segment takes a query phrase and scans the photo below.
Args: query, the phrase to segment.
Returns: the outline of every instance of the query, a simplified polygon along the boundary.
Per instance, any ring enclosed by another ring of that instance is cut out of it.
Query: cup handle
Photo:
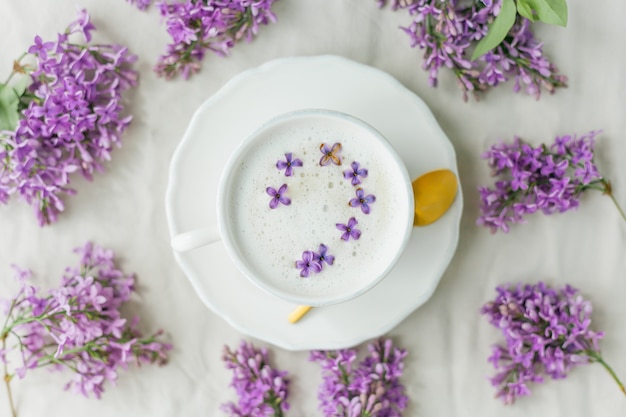
[[[202,228],[178,234],[171,239],[171,245],[175,252],[184,252],[203,246],[219,241],[221,238],[217,228]]]

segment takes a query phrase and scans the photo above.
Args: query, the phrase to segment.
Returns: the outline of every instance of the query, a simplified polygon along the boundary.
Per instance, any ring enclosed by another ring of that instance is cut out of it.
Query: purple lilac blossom
[[[341,165],[341,160],[338,154],[342,151],[342,146],[340,143],[336,143],[331,146],[325,143],[320,145],[320,152],[324,155],[320,159],[319,164],[322,166],[328,166],[331,162],[335,165]]]
[[[530,395],[529,384],[542,382],[544,373],[554,379],[564,379],[571,369],[579,365],[595,362],[602,364],[609,372],[624,393],[623,385],[600,356],[599,340],[604,337],[604,333],[590,330],[592,305],[579,294],[578,290],[568,285],[562,288],[554,289],[541,282],[533,285],[520,283],[516,285],[496,287],[496,299],[487,303],[480,309],[491,324],[500,330],[505,339],[505,345],[493,345],[489,362],[493,363],[497,373],[490,381],[497,390],[497,397],[502,399],[506,404],[512,404],[517,398]]]
[[[353,186],[356,186],[362,183],[361,178],[366,178],[368,175],[368,170],[365,168],[361,168],[359,163],[354,160],[351,164],[351,169],[344,171],[344,179],[350,179]]]
[[[269,207],[272,209],[278,208],[279,204],[288,205],[292,204],[290,198],[286,197],[285,194],[288,188],[287,184],[282,184],[278,190],[271,187],[266,187],[266,193],[272,197],[269,203]]]
[[[357,188],[355,192],[356,198],[351,199],[348,204],[351,207],[355,208],[359,206],[364,214],[369,214],[371,210],[370,205],[376,201],[376,197],[372,194],[366,195],[362,188]]]
[[[556,138],[554,144],[550,146],[543,144],[533,147],[516,137],[512,144],[500,143],[493,146],[483,155],[497,179],[493,188],[480,186],[481,215],[476,224],[487,226],[494,232],[498,230],[508,232],[511,223],[523,223],[526,215],[541,211],[547,214],[567,211],[578,207],[581,195],[585,190],[598,188],[610,193],[609,183],[599,173],[594,161],[594,140],[600,131],[593,131],[581,136],[567,135]]]
[[[282,417],[289,408],[287,399],[289,392],[289,380],[287,372],[274,369],[269,363],[267,348],[256,349],[252,343],[242,341],[238,350],[232,351],[228,346],[224,346],[224,353],[222,358],[227,368],[232,370],[233,378],[230,385],[236,390],[238,398],[237,404],[230,402],[222,405],[222,410],[230,416]]]
[[[22,378],[36,368],[47,366],[54,370],[68,369],[73,370],[75,374],[65,387],[86,396],[92,394],[99,398],[104,391],[104,385],[107,380],[115,383],[120,369],[127,369],[130,364],[154,363],[165,364],[171,345],[157,341],[161,331],[145,338],[138,329],[138,317],[129,321],[121,316],[120,309],[135,290],[135,277],[131,274],[126,274],[117,268],[113,251],[88,243],[75,251],[81,257],[78,268],[67,268],[59,287],[50,290],[47,296],[30,282],[31,272],[15,267],[16,276],[21,285],[18,293],[10,300],[5,327],[1,329],[0,339],[5,340],[15,336],[21,364],[15,368],[15,374]]]
[[[299,275],[303,278],[308,278],[311,273],[318,273],[322,271],[323,267],[321,261],[317,255],[312,251],[303,251],[301,260],[296,260],[295,264],[296,268],[301,270]]]
[[[293,167],[302,167],[303,163],[301,159],[293,159],[292,153],[285,153],[285,160],[281,160],[277,161],[276,165],[277,169],[281,170],[285,169],[285,176],[293,176]]]
[[[518,16],[516,22],[500,45],[472,62],[469,56],[475,46],[487,33],[489,25],[500,12],[502,1],[424,0],[403,1],[393,0],[392,9],[406,9],[413,19],[409,26],[401,29],[410,37],[411,47],[417,47],[424,51],[423,67],[429,74],[429,84],[433,87],[437,87],[439,69],[445,67],[453,71],[466,101],[469,93],[477,97],[477,93],[499,85],[511,77],[515,79],[513,90],[517,92],[522,90],[538,99],[543,88],[551,94],[559,87],[566,87],[568,78],[559,74],[557,68],[547,60],[543,53],[543,44],[534,37],[528,19]],[[388,3],[384,0],[377,0],[380,7]]]
[[[368,355],[355,367],[357,353],[356,349],[346,349],[334,351],[312,351],[309,359],[321,364],[323,381],[318,393],[320,408],[325,417],[337,417],[342,416],[399,417],[408,404],[408,398],[404,387],[400,382],[404,366],[403,361],[407,354],[406,350],[395,347],[390,339],[380,339],[368,345]]]
[[[353,217],[351,217],[346,224],[337,223],[336,226],[337,229],[343,232],[341,238],[342,240],[347,241],[351,238],[354,240],[358,240],[361,235],[361,231],[355,227],[359,222]]]
[[[104,171],[104,162],[110,160],[113,148],[121,146],[121,136],[131,122],[131,116],[125,116],[122,94],[137,84],[137,72],[131,68],[137,57],[129,54],[127,48],[119,45],[81,45],[69,39],[76,34],[82,34],[88,42],[94,29],[87,12],[82,10],[77,21],[71,23],[66,31],[60,34],[55,42],[44,42],[38,35],[28,51],[35,56],[35,68],[30,74],[32,83],[21,98],[23,109],[17,126],[14,131],[0,131],[0,203],[6,203],[10,195],[15,194],[34,208],[40,225],[54,223],[65,206],[64,197],[76,193],[69,185],[72,172],[79,172],[87,179],[91,181],[94,171]],[[19,73],[26,67],[16,65]]]
[[[276,17],[271,8],[276,0],[177,0],[172,2],[162,1],[156,3],[167,26],[167,31],[173,41],[167,46],[165,54],[160,57],[155,68],[157,74],[169,79],[179,74],[186,79],[200,70],[201,62],[204,58],[206,51],[210,51],[219,56],[227,56],[232,48],[239,42],[244,40],[250,43],[258,33],[260,26],[276,22]]]
[[[145,10],[151,5],[153,0],[125,0],[129,3],[134,5],[140,10]]]
[[[317,252],[314,253],[314,260],[318,261],[323,268],[325,262],[328,266],[333,265],[335,258],[334,256],[328,253],[328,247],[324,244],[320,244]]]

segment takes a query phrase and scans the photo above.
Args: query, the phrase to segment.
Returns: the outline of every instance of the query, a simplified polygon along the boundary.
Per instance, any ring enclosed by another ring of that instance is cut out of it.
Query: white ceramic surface
[[[241,141],[265,121],[282,113],[307,108],[324,108],[350,114],[365,121],[381,132],[392,144],[405,163],[411,179],[436,168],[448,168],[457,173],[455,154],[449,141],[424,103],[392,77],[376,69],[335,56],[282,58],[236,76],[198,109],[172,160],[166,199],[167,219],[171,236],[197,227],[216,215],[215,199],[220,175],[228,157]],[[241,332],[289,350],[334,349],[351,346],[389,331],[431,296],[456,249],[462,206],[461,188],[450,210],[435,224],[414,230],[406,248],[396,265],[381,283],[360,297],[341,304],[315,309],[296,325],[289,324],[286,317],[295,305],[267,294],[244,277],[229,259],[222,242],[184,253],[175,253],[175,257],[204,303]]]

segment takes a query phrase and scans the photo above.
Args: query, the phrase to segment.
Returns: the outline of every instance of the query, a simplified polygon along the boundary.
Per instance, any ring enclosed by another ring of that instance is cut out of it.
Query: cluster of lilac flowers
[[[161,15],[167,26],[167,30],[173,41],[167,46],[165,54],[160,57],[155,68],[157,74],[169,79],[179,74],[186,79],[200,70],[201,62],[204,58],[206,51],[210,51],[220,56],[227,56],[231,48],[243,40],[250,42],[258,33],[260,26],[276,22],[276,17],[271,8],[275,0],[172,0],[171,2],[162,1],[157,4]]]
[[[135,280],[133,275],[126,274],[116,266],[113,251],[89,243],[74,251],[82,257],[77,268],[67,268],[59,286],[45,294],[38,288],[30,283],[31,272],[15,267],[16,275],[21,287],[14,297],[4,301],[6,320],[0,334],[1,347],[0,359],[8,370],[9,357],[20,357],[20,364],[14,367],[14,374],[5,371],[5,380],[8,385],[15,374],[21,378],[34,369],[46,367],[56,370],[68,369],[74,371],[74,376],[65,387],[86,396],[92,394],[99,398],[104,391],[106,381],[116,382],[120,369],[127,369],[130,364],[165,364],[170,345],[157,340],[162,331],[146,337],[138,329],[138,317],[129,321],[121,315],[120,310],[124,303],[129,301],[135,289]],[[12,351],[18,351],[19,355],[8,355]]]
[[[570,370],[578,365],[596,362],[604,366],[625,394],[624,386],[610,367],[602,359],[598,342],[605,335],[601,332],[596,332],[590,329],[592,307],[591,302],[583,298],[576,289],[568,285],[559,289],[554,289],[540,282],[534,285],[526,284],[498,287],[496,298],[483,306],[481,313],[485,315],[491,324],[500,329],[505,339],[505,345],[494,345],[489,360],[498,372],[490,381],[497,390],[497,396],[507,404],[511,404],[519,397],[531,395],[529,384],[543,381],[543,373],[555,379],[565,378]]]
[[[302,259],[295,262],[296,269],[300,269],[300,276],[303,278],[308,278],[311,273],[320,273],[323,269],[325,264],[331,266],[333,264],[335,257],[328,253],[328,247],[324,244],[320,244],[317,252],[311,251],[304,251],[302,254]]]
[[[289,392],[289,380],[287,372],[275,369],[269,364],[267,348],[257,349],[250,343],[242,341],[238,350],[233,351],[226,345],[224,349],[223,360],[227,368],[232,370],[233,374],[231,385],[236,391],[238,398],[237,404],[230,402],[223,405],[221,409],[230,416],[237,417],[249,416],[260,417],[282,417],[289,408],[287,400]]]
[[[400,382],[404,365],[403,361],[407,354],[406,350],[395,347],[391,339],[382,339],[372,342],[368,347],[368,354],[356,367],[357,349],[346,349],[334,351],[313,351],[310,355],[311,360],[320,363],[322,370],[323,381],[318,394],[320,406],[324,416],[331,417],[343,416],[348,417],[358,416],[379,417],[396,417],[402,415],[402,411],[406,409],[408,402],[404,387]]]
[[[131,67],[137,58],[128,52],[127,48],[119,45],[89,45],[94,28],[87,11],[82,10],[77,20],[62,33],[58,34],[56,41],[43,41],[38,35],[28,51],[36,59],[34,68],[16,63],[14,73],[30,73],[33,82],[20,97],[20,119],[14,131],[0,131],[0,203],[7,203],[11,195],[15,194],[32,206],[41,225],[53,223],[64,208],[64,196],[76,193],[69,187],[71,174],[78,171],[90,181],[95,171],[102,171],[104,162],[110,160],[112,148],[121,146],[121,137],[132,118],[124,114],[122,94],[137,84],[137,72]],[[82,46],[69,38],[81,33],[88,44]]]
[[[543,88],[551,94],[557,88],[566,86],[567,78],[559,73],[557,68],[544,56],[542,43],[535,38],[528,19],[518,16],[516,22],[500,45],[476,60],[470,60],[469,55],[475,46],[487,33],[489,23],[500,13],[501,1],[427,0],[391,0],[392,9],[406,9],[412,17],[412,23],[407,27],[401,28],[410,36],[411,47],[417,47],[424,51],[424,60],[423,67],[429,74],[429,82],[432,87],[437,86],[439,69],[445,67],[453,71],[466,101],[469,93],[477,97],[476,93],[497,86],[514,76],[515,81],[513,89],[516,93],[522,90],[539,99]],[[376,0],[381,8],[387,4],[388,0]]]
[[[525,215],[541,211],[547,214],[566,211],[578,207],[581,195],[585,191],[591,189],[599,190],[610,196],[624,218],[623,212],[613,196],[609,182],[600,175],[594,160],[594,139],[600,133],[596,131],[579,136],[571,135],[558,136],[552,145],[548,146],[544,144],[534,147],[516,137],[512,144],[501,143],[493,146],[483,155],[493,170],[493,175],[498,177],[494,188],[480,186],[479,190],[481,203],[481,214],[476,224],[487,226],[494,232],[498,230],[508,232],[511,223],[523,223]]]

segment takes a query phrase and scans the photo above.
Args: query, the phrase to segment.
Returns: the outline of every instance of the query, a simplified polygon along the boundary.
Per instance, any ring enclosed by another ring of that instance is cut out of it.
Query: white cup
[[[414,201],[410,178],[404,164],[391,145],[379,132],[361,120],[336,111],[317,109],[304,109],[281,115],[267,122],[243,141],[229,158],[221,175],[217,196],[217,224],[209,224],[174,236],[171,242],[174,251],[183,252],[221,240],[230,258],[241,272],[256,285],[279,298],[298,304],[320,306],[343,302],[362,294],[375,285],[391,270],[404,250],[412,229],[414,216]],[[318,273],[316,265],[302,267],[307,259],[305,252],[320,253],[322,243],[328,248],[328,254],[336,257],[331,265],[321,260],[323,267]],[[282,184],[287,185],[284,195],[292,201],[288,206],[279,201],[273,210],[268,203],[277,197],[268,194],[267,187],[278,190]],[[278,169],[277,160],[287,161],[287,153],[303,162],[301,166],[294,162],[291,176],[286,176],[286,169]],[[323,154],[337,143],[341,144],[341,150],[331,156]],[[357,221],[344,240],[350,217]],[[367,176],[353,173],[364,168],[368,170]],[[340,160],[342,165],[335,165],[333,156]],[[358,170],[353,168],[352,162],[359,162]],[[302,277],[305,268],[309,271],[308,277]],[[376,201],[366,198],[371,192]],[[349,234],[356,228],[362,233]]]

